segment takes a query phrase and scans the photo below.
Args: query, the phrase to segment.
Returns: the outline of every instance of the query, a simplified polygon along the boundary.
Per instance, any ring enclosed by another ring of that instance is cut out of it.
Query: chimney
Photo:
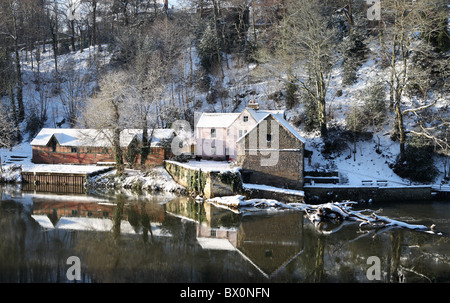
[[[251,100],[249,103],[248,108],[250,109],[259,110],[259,104],[254,101],[256,100]]]

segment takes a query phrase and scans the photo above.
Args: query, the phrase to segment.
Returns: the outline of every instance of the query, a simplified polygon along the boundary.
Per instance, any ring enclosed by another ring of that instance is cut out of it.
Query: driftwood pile
[[[359,227],[367,229],[395,227],[421,231],[437,234],[434,230],[434,226],[428,227],[421,225],[409,224],[404,222],[391,219],[377,214],[380,211],[375,211],[367,209],[361,210],[353,210],[352,206],[357,204],[357,202],[346,201],[348,202],[333,202],[317,205],[298,204],[297,209],[303,210],[310,221],[316,225],[320,224],[322,222],[328,221],[334,223],[338,223],[346,221],[353,221],[360,222]]]
[[[378,215],[380,211],[376,211],[368,209],[360,210],[354,210],[353,207],[359,203],[350,201],[338,202],[332,202],[316,205],[301,203],[283,203],[276,200],[264,199],[254,199],[245,201],[244,196],[235,196],[233,197],[225,197],[208,200],[210,202],[236,210],[239,212],[247,212],[271,209],[280,210],[297,210],[305,212],[305,216],[318,228],[325,223],[339,224],[346,222],[359,222],[360,229],[365,229],[402,228],[430,233],[438,235],[443,235],[434,231],[434,224],[430,227],[419,225],[410,224]]]

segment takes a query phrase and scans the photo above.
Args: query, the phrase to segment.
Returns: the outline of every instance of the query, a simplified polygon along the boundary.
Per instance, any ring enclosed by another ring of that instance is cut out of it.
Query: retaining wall
[[[170,161],[165,161],[164,166],[165,168],[175,181],[186,188],[188,192],[200,195],[207,199],[215,197],[236,195],[236,193],[242,191],[242,181],[239,173],[230,172],[208,171],[203,171],[198,168],[190,167],[181,163]]]
[[[305,186],[304,190],[307,202],[321,202],[349,200],[356,201],[369,201],[370,199],[375,202],[397,201],[432,200],[432,190],[431,186],[416,186],[394,187],[378,187],[374,186],[366,187],[325,186]]]

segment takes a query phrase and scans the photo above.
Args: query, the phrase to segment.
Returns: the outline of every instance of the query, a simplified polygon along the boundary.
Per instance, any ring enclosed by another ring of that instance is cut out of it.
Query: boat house
[[[38,164],[98,164],[115,162],[114,157],[112,141],[112,130],[43,128],[31,142],[32,150],[32,162]],[[174,130],[170,129],[155,129],[149,131],[149,136],[152,135],[149,154],[146,161],[145,165],[162,165],[164,160],[170,158],[170,152],[165,149],[163,145],[163,140],[170,140],[174,135]],[[126,129],[121,132],[120,143],[123,151],[125,163],[140,163],[139,152],[142,145],[142,129]]]

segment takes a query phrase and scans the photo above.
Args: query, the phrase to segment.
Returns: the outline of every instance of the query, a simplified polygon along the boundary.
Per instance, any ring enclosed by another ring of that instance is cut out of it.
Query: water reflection
[[[81,261],[82,282],[371,282],[366,278],[368,256],[378,256],[381,261],[381,282],[450,282],[449,239],[412,231],[396,229],[379,232],[361,233],[353,223],[326,227],[336,233],[319,232],[300,212],[286,212],[245,215],[234,213],[207,203],[198,203],[185,197],[178,197],[167,202],[166,198],[156,196],[143,199],[131,199],[125,196],[103,197],[83,195],[60,195],[37,193],[25,194],[19,191],[3,190],[0,205],[0,282],[66,282],[67,257],[78,256]],[[420,209],[427,220],[435,215]],[[391,205],[388,212],[392,215],[399,210]],[[450,221],[439,217],[440,226]],[[398,213],[399,217],[415,214]],[[437,206],[425,208],[430,211]]]

